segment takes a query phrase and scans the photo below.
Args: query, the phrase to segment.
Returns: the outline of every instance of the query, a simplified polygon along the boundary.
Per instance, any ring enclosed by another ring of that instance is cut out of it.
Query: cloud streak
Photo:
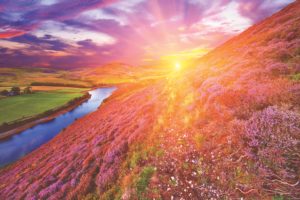
[[[153,0],[149,1],[141,0],[118,1],[114,0],[65,0],[61,1],[53,0],[16,1],[2,0],[0,4],[0,67],[21,67],[25,66],[34,67],[44,66],[65,68],[98,66],[108,62],[120,61],[136,65],[141,64],[143,60],[156,59],[170,55],[176,55],[180,52],[192,52],[196,49],[201,49],[202,53],[211,49],[255,23],[267,17],[292,2],[293,0],[218,0],[211,1],[197,0]]]

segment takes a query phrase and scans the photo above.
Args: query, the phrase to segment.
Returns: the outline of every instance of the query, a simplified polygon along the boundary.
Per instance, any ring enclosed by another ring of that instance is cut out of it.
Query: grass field
[[[0,99],[0,125],[5,122],[7,123],[26,117],[30,117],[61,106],[65,104],[74,98],[83,96],[85,94],[81,92],[87,89],[80,88],[60,88],[60,89],[48,91],[39,91],[32,94],[23,95],[4,98]]]
[[[91,85],[89,82],[83,81],[79,75],[75,75],[75,74],[68,71],[54,69],[38,68],[0,68],[0,87],[9,87],[16,86],[23,87],[28,86],[35,82],[45,83],[66,84],[74,84],[79,85],[82,87],[90,87]]]

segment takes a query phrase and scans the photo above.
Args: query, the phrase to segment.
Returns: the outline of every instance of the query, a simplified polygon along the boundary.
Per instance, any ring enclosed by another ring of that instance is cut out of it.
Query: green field
[[[8,97],[0,99],[0,125],[5,122],[7,123],[27,117],[33,116],[44,112],[61,106],[67,103],[74,98],[83,96],[85,94],[81,92],[87,89],[75,88],[66,89],[49,91],[42,91],[31,94],[22,95],[18,96]]]

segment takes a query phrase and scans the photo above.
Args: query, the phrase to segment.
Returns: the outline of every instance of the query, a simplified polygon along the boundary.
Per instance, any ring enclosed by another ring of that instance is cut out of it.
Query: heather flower
[[[108,151],[107,152],[104,157],[104,162],[112,164],[110,163],[112,163],[122,155],[128,150],[128,145],[126,141],[125,141],[123,142],[122,142],[116,145],[111,149]]]
[[[107,189],[109,185],[113,184],[116,179],[117,179],[118,175],[118,166],[113,166],[109,168],[102,168],[99,173],[97,177],[96,182],[101,192]]]
[[[298,176],[300,157],[294,152],[299,152],[300,115],[298,113],[291,111],[282,109],[275,106],[272,106],[253,114],[252,118],[246,123],[245,128],[246,143],[249,148],[248,151],[251,151],[247,154],[256,162],[256,166],[260,172],[264,171],[264,173],[260,173],[259,175],[267,179],[279,179],[283,182],[291,182],[295,181],[299,178]],[[288,184],[279,184],[280,187],[286,187]],[[264,184],[270,183],[268,182]]]
[[[53,184],[48,187],[45,188],[39,192],[39,197],[42,199],[46,198],[53,194],[59,190],[61,188],[62,184],[59,180],[58,182],[57,182]]]
[[[73,178],[70,183],[71,186],[74,187],[75,187],[77,182],[76,179],[77,178]]]
[[[289,73],[289,69],[288,64],[277,62],[275,63],[271,63],[271,64],[267,66],[267,71],[272,74],[275,75],[280,75],[287,74]]]

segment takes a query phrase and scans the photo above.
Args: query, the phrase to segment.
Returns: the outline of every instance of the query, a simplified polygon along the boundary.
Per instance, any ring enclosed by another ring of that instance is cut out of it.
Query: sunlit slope
[[[297,2],[226,43],[198,61],[192,70],[176,70],[165,78],[158,80],[121,86],[97,111],[79,120],[42,147],[14,164],[0,171],[0,196],[4,199],[32,198],[43,199],[208,199],[299,199],[299,134],[300,130],[299,101],[300,97],[299,68],[299,16],[300,1]]]
[[[133,66],[127,65],[123,63],[112,63],[93,68],[88,68],[84,69],[76,70],[72,72],[75,76],[82,77],[83,80],[93,83],[94,85],[109,84],[131,83],[138,82],[146,80],[152,80],[159,79],[165,76],[171,70],[169,66],[163,67],[155,65],[143,66]]]

